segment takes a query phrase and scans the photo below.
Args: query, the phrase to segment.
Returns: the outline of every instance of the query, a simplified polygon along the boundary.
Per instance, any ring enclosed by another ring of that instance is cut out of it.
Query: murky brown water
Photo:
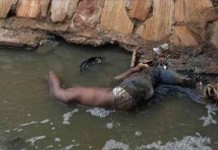
[[[121,149],[135,149],[139,148],[143,145],[147,145],[160,140],[163,146],[170,141],[184,146],[185,142],[181,141],[184,137],[191,136],[191,139],[197,143],[197,146],[191,143],[195,147],[199,146],[203,149],[208,148],[218,149],[218,128],[217,124],[211,124],[207,126],[203,127],[203,121],[198,119],[203,116],[207,116],[207,109],[203,106],[182,98],[168,98],[166,100],[146,106],[139,112],[124,113],[118,112],[109,112],[99,109],[92,109],[80,106],[70,107],[53,100],[48,95],[45,77],[49,70],[53,70],[57,72],[63,80],[64,86],[68,87],[73,85],[94,86],[113,86],[112,77],[128,69],[131,57],[131,55],[120,48],[115,46],[111,46],[96,48],[71,45],[63,43],[53,51],[46,54],[38,54],[34,52],[0,49],[0,77],[1,81],[0,100],[0,115],[1,119],[0,124],[0,149],[50,149],[54,150],[65,149],[74,149],[78,150],[93,149]],[[98,55],[105,57],[104,63],[99,65],[86,72],[79,72],[78,67],[81,61],[86,58]],[[208,137],[212,141],[196,141],[199,140],[204,140],[204,137]],[[214,121],[218,120],[217,115],[212,115]],[[88,111],[94,111],[93,115]],[[166,149],[170,148],[166,146]]]

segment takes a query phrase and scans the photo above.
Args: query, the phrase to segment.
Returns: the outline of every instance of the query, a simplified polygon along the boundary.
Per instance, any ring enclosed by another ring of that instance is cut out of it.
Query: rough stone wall
[[[208,33],[208,25],[218,20],[218,16],[216,9],[213,5],[216,2],[209,0],[0,0],[0,29],[5,32],[1,33],[19,32],[17,43],[16,44],[16,35],[11,42],[9,38],[5,38],[6,34],[0,34],[0,43],[5,45],[13,43],[18,46],[20,42],[19,38],[25,30],[30,30],[23,34],[29,36],[36,42],[32,45],[28,44],[34,42],[27,42],[26,45],[36,47],[34,46],[39,45],[44,41],[50,39],[52,34],[62,37],[68,42],[84,44],[101,45],[107,43],[112,43],[116,42],[125,47],[130,49],[135,46],[150,42],[158,42],[162,41],[169,42],[175,45],[182,46],[196,46],[201,43],[211,39],[211,43],[217,46],[214,41],[218,40],[217,37],[217,23],[214,23],[212,33]],[[26,42],[22,42],[24,46]]]
[[[136,32],[136,33],[145,39],[148,40],[154,41],[167,40],[170,35],[172,31],[173,20],[174,14],[174,0],[164,0],[162,1],[154,0],[152,5],[153,9],[151,17],[144,21],[142,25],[141,24]]]

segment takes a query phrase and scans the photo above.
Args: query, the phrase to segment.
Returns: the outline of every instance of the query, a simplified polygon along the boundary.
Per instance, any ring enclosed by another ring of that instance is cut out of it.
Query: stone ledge
[[[17,31],[9,29],[0,28],[0,45],[8,46],[19,47],[23,48],[22,47],[30,49],[36,49],[40,44],[40,42],[49,38],[46,34],[35,31],[25,30],[21,30]]]

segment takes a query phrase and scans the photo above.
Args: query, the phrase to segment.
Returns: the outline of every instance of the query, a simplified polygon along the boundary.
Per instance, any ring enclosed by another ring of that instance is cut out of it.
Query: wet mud
[[[153,47],[158,46],[159,42],[158,44],[152,45],[145,48],[141,48],[139,51],[139,58],[141,57],[145,60],[152,60],[154,64],[158,64],[160,59],[165,59],[163,60],[167,62],[168,68],[179,72],[183,74],[187,74],[191,77],[196,77],[200,79],[204,84],[218,82],[218,51],[213,45],[209,44],[204,44],[198,47],[176,47],[172,46],[167,50],[163,50],[161,56],[159,56],[153,51]]]

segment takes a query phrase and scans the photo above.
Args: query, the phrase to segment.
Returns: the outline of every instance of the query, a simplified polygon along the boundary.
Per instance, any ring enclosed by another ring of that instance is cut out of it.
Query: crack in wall
[[[75,18],[76,13],[78,9],[79,4],[84,0],[78,0],[75,11],[72,15],[71,19],[74,20]]]
[[[177,0],[174,0],[173,3],[173,14],[172,19],[171,30],[168,38],[170,42],[173,42],[173,37],[175,32],[174,27],[175,27],[177,23],[175,15],[176,14],[175,10],[176,12],[175,7]]]
[[[142,20],[140,20],[136,18],[130,16],[130,12],[133,8],[134,3],[133,5],[133,3],[136,1],[128,1],[126,5],[127,5],[125,8],[127,16],[129,17],[129,19],[133,24],[133,28],[132,32],[133,34],[137,32],[138,28],[146,22],[149,18],[153,16],[153,9],[154,11],[153,4],[153,0],[149,1],[151,2],[151,6],[146,9],[148,9],[148,13],[144,19]]]

